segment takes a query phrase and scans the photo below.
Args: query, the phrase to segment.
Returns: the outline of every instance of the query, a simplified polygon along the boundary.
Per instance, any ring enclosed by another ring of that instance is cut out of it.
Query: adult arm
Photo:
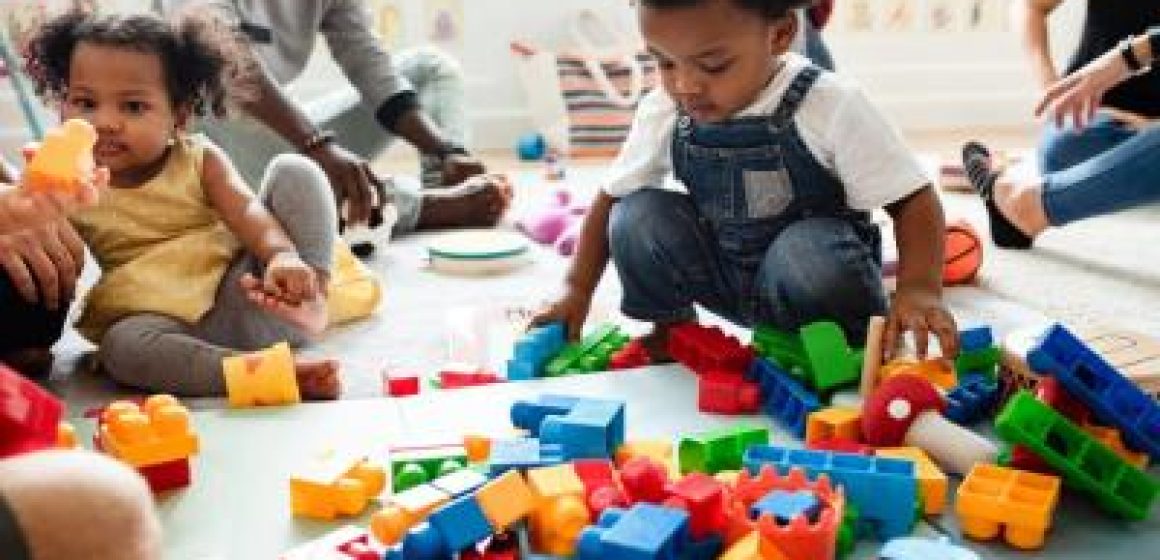
[[[1048,18],[1055,8],[1062,4],[1063,0],[1014,0],[1011,6],[1012,25],[1020,35],[1023,48],[1030,62],[1034,76],[1041,88],[1047,88],[1059,79],[1059,73],[1052,57]]]
[[[1061,128],[1069,116],[1076,128],[1083,128],[1095,115],[1100,108],[1103,96],[1111,89],[1134,75],[1135,71],[1128,65],[1121,46],[1117,46],[1066,77],[1049,86],[1036,107],[1035,115],[1052,119]],[[1152,66],[1158,53],[1153,52],[1151,38],[1160,36],[1160,27],[1154,27],[1145,34],[1131,38],[1127,44],[1141,65],[1147,67]],[[1135,121],[1135,115],[1118,112],[1117,116],[1126,121]]]

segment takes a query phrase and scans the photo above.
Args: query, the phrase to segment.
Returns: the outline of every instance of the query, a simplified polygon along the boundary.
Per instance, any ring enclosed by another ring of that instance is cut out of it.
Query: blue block
[[[544,326],[534,328],[527,332],[514,346],[512,358],[508,361],[507,374],[508,380],[528,380],[541,377],[546,364],[562,350],[566,342],[564,325],[560,323],[552,323]]]
[[[766,358],[756,358],[749,368],[755,371],[751,376],[759,380],[763,402],[763,409],[767,414],[781,423],[793,434],[800,439],[805,436],[807,418],[809,414],[822,408],[819,399],[796,379]]]
[[[1152,460],[1160,459],[1160,406],[1134,383],[1126,378],[1104,359],[1063,326],[1056,324],[1049,329],[1028,355],[1028,363],[1037,372],[1055,376],[1071,395],[1086,405],[1104,423],[1118,428],[1128,446],[1148,453]]]
[[[985,350],[994,345],[994,338],[990,327],[986,326],[982,326],[964,330],[960,332],[960,352],[967,353],[980,350]]]
[[[542,443],[560,445],[566,460],[589,458],[611,458],[617,449],[624,443],[625,433],[624,402],[549,395],[544,395],[534,402],[519,401],[514,404],[511,412],[512,422],[516,427],[528,430],[539,437]]]
[[[750,509],[750,519],[755,521],[764,515],[772,515],[777,523],[785,525],[798,516],[805,516],[810,522],[815,522],[824,506],[821,501],[812,491],[804,490],[793,492],[774,490],[753,504]]]
[[[577,547],[576,560],[678,560],[684,546],[688,541],[688,512],[645,503],[640,503],[627,510],[611,507],[600,516],[597,525],[586,527],[581,533]]]
[[[446,548],[444,539],[438,530],[428,523],[424,522],[408,531],[401,543],[390,549],[383,555],[384,560],[453,560],[453,554]]]
[[[984,419],[997,403],[999,396],[999,388],[998,383],[986,374],[972,373],[960,378],[959,384],[947,394],[948,407],[944,415],[951,421],[961,425],[968,425],[976,423]]]
[[[946,537],[942,537],[938,540],[926,539],[914,537],[908,537],[893,540],[887,543],[879,553],[880,560],[980,560],[980,556],[971,550],[951,544]]]
[[[918,492],[914,463],[908,460],[811,450],[794,449],[772,446],[751,446],[745,453],[744,466],[749,472],[755,474],[765,465],[773,466],[779,474],[786,475],[792,467],[801,467],[812,480],[825,472],[832,482],[843,487],[847,501],[857,506],[861,519],[874,525],[876,536],[883,541],[909,534],[916,520]]]
[[[456,552],[463,550],[485,539],[496,531],[487,519],[474,495],[468,495],[460,497],[438,509],[429,517],[428,521],[442,536],[447,549]]]
[[[538,440],[533,438],[519,438],[510,440],[497,440],[492,443],[491,451],[489,457],[489,476],[496,477],[511,469],[525,470],[538,467],[555,465],[563,462],[563,451],[559,445],[542,443]]]
[[[724,543],[721,536],[713,534],[697,541],[686,542],[679,555],[679,560],[714,560],[720,556],[724,548]]]

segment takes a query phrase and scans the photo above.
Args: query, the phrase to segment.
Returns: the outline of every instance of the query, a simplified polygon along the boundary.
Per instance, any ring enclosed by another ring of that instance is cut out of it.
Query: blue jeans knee
[[[1047,125],[1041,135],[1038,154],[1040,172],[1045,174],[1064,170],[1084,162],[1109,150],[1137,134],[1135,130],[1105,113],[1100,113],[1085,129],[1059,128],[1052,124]]]

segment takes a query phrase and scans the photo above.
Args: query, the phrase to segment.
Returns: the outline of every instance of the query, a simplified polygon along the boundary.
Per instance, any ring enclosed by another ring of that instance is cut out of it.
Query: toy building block
[[[458,363],[446,365],[438,375],[438,389],[456,389],[501,383],[505,380],[496,374],[483,369]]]
[[[549,361],[544,370],[544,376],[553,377],[569,374],[598,372],[607,369],[609,357],[624,346],[631,337],[621,332],[619,328],[613,325],[602,325],[593,333],[585,337],[578,343],[566,345],[555,358]]]
[[[833,322],[823,321],[804,326],[799,330],[803,350],[811,366],[807,371],[807,384],[818,392],[828,393],[841,386],[857,382],[860,376],[863,359],[861,352],[850,347],[840,326]]]
[[[564,348],[565,342],[565,329],[563,323],[556,322],[530,329],[515,345],[512,357],[507,364],[507,380],[529,380],[543,376],[544,369],[548,362]]]
[[[191,425],[189,411],[170,395],[152,395],[141,406],[127,401],[113,402],[102,411],[96,437],[98,447],[110,455],[135,467],[158,464],[187,458],[198,451],[199,440]]]
[[[1103,444],[1110,449],[1129,464],[1141,470],[1146,469],[1149,463],[1149,456],[1145,453],[1139,452],[1135,452],[1125,446],[1119,431],[1113,428],[1089,424],[1085,424],[1081,428],[1097,441]]]
[[[767,414],[782,423],[790,433],[799,438],[804,438],[807,418],[809,414],[822,408],[818,398],[807,390],[800,382],[792,377],[782,369],[767,359],[756,359],[752,362],[750,377],[758,379],[765,400],[764,409]]]
[[[983,463],[976,465],[958,489],[956,500],[956,512],[964,534],[972,539],[983,540],[995,539],[1002,527],[1005,541],[1012,546],[1021,549],[1042,548],[1047,530],[1051,527],[1053,513],[1059,500],[1060,482],[1059,477],[1030,473]]]
[[[584,500],[585,487],[570,464],[529,470],[527,474],[528,485],[535,497],[535,505],[529,520],[529,527],[533,548],[538,552],[561,556],[569,556],[573,554],[580,531],[590,522],[590,514]]]
[[[1057,379],[1053,377],[1045,377],[1037,383],[1034,390],[1035,398],[1051,408],[1076,425],[1085,427],[1091,424],[1092,418],[1090,410],[1083,404],[1069,395]],[[1007,466],[1027,471],[1054,474],[1054,472],[1046,462],[1028,448],[1018,445],[1012,445],[1007,451],[1001,463]],[[1109,442],[1101,441],[1107,446]]]
[[[912,537],[906,537],[892,540],[886,543],[879,553],[879,559],[884,560],[981,560],[980,556],[973,551],[951,544],[945,536],[937,540]]]
[[[515,439],[494,441],[488,462],[489,474],[494,477],[513,469],[523,470],[537,467],[554,465],[564,462],[563,450],[559,444],[545,444],[534,438],[519,438]]]
[[[724,539],[719,535],[715,534],[711,534],[702,539],[686,542],[682,547],[682,551],[680,556],[681,560],[717,560],[724,548]]]
[[[739,515],[757,514],[756,526],[761,537],[761,558],[805,558],[825,560],[834,558],[838,531],[844,517],[845,499],[842,491],[834,488],[828,476],[818,476],[817,481],[809,481],[804,470],[799,467],[791,468],[784,476],[778,474],[775,466],[763,465],[755,477],[746,472],[741,475],[735,488],[736,508],[741,510]],[[800,502],[798,511],[790,504],[777,504],[785,500],[778,494],[793,495],[803,493],[816,498],[816,503],[808,499]],[[783,509],[788,519],[788,523],[779,523],[774,512],[769,509]],[[811,511],[817,514],[811,518]]]
[[[519,536],[514,530],[496,534],[486,541],[486,546],[481,545],[477,548],[469,548],[459,553],[459,560],[521,560],[520,540]]]
[[[704,473],[691,473],[669,485],[667,490],[670,495],[661,505],[689,512],[688,530],[691,538],[697,542],[715,534],[722,533],[727,523],[727,488],[723,483]]]
[[[995,431],[1006,441],[1027,446],[1064,477],[1065,484],[1091,496],[1099,507],[1105,511],[1128,519],[1139,520],[1147,517],[1152,503],[1160,489],[1160,485],[1142,471],[1130,465],[1105,446],[1024,390],[1010,400],[996,419]]]
[[[861,440],[861,414],[858,410],[836,407],[831,407],[810,413],[807,419],[806,435],[805,440],[807,444],[826,439],[840,438],[856,442]]]
[[[560,445],[566,460],[582,458],[611,458],[624,440],[624,401],[616,401],[546,395],[535,401],[517,401],[511,408],[512,425],[527,430],[540,439],[542,443]]]
[[[646,366],[652,363],[651,355],[640,340],[636,339],[629,342],[622,348],[610,356],[608,367],[611,370],[620,370],[636,368]]]
[[[882,363],[886,318],[877,315],[870,318],[868,323],[861,375],[859,386],[859,394],[863,399],[867,397],[877,384]]]
[[[627,497],[621,488],[618,475],[611,461],[595,459],[583,459],[572,462],[572,468],[583,484],[586,504],[594,522],[604,510],[610,507],[627,507],[628,503]]]
[[[984,350],[996,346],[991,328],[987,326],[979,326],[960,331],[959,335],[961,352],[972,352],[980,350]]]
[[[421,485],[448,474],[466,467],[466,456],[463,448],[459,446],[448,446],[428,449],[421,449],[390,452],[391,488],[393,492],[400,492]]]
[[[79,447],[79,441],[77,436],[75,427],[69,422],[61,421],[58,426],[56,442],[55,447],[59,449],[75,449]],[[2,457],[3,453],[0,453],[0,457]]]
[[[536,497],[533,491],[526,481],[523,475],[516,471],[508,471],[486,483],[475,494],[481,509],[491,525],[498,531],[506,530],[527,517],[534,509]]]
[[[359,515],[371,500],[384,490],[386,479],[385,469],[356,454],[328,451],[314,459],[309,465],[292,475],[290,479],[291,509],[294,515],[329,520],[333,519],[340,515],[347,516]]]
[[[472,463],[483,463],[487,461],[490,455],[492,438],[486,436],[469,434],[463,437],[463,447],[465,451],[467,460]]]
[[[925,515],[937,515],[943,513],[948,495],[948,480],[946,476],[924,451],[916,447],[895,447],[893,448],[880,448],[875,451],[876,456],[895,458],[912,461],[916,467],[916,474],[921,492]]]
[[[767,428],[742,424],[733,427],[682,437],[678,444],[678,464],[680,473],[701,472],[713,475],[723,471],[739,470],[742,466],[742,460],[745,450],[753,445],[769,444],[769,432]]]
[[[752,350],[744,346],[734,337],[725,334],[719,327],[698,325],[692,322],[671,326],[668,342],[668,351],[673,358],[699,375],[714,371],[743,373],[748,369],[750,362],[755,358]]]
[[[445,548],[452,552],[459,552],[478,542],[482,541],[495,532],[474,495],[464,495],[436,509],[428,518],[428,522],[444,539]]]
[[[674,451],[674,446],[672,442],[667,440],[638,440],[634,441],[627,441],[618,448],[615,455],[615,462],[619,467],[634,457],[642,456],[647,457],[667,467],[674,465],[673,457]]]
[[[759,384],[745,380],[739,372],[727,372],[716,370],[711,370],[699,376],[697,384],[698,397],[697,404],[699,412],[728,415],[749,414],[755,413],[760,409],[761,401],[761,390]]]
[[[395,375],[384,372],[383,377],[384,391],[388,396],[397,397],[418,395],[420,389],[419,377],[413,374],[407,375]]]
[[[852,440],[844,438],[829,438],[815,440],[806,444],[806,449],[865,455],[874,455],[874,448],[868,445]]]
[[[929,454],[945,471],[957,474],[967,473],[976,462],[993,462],[999,451],[993,443],[974,432],[949,422],[942,414],[946,404],[938,390],[927,380],[914,375],[897,375],[884,380],[865,402],[862,413],[862,433],[866,442],[875,446],[893,447],[903,445],[919,447]]]
[[[147,482],[153,494],[157,494],[190,486],[191,482],[191,471],[188,457],[171,461],[149,465],[140,466],[136,469]]]
[[[1125,441],[1132,448],[1147,452],[1154,460],[1160,456],[1160,405],[1136,385],[1064,327],[1058,324],[1051,327],[1038,344],[1028,355],[1028,362],[1034,370],[1053,375],[1077,399],[1086,404],[1101,421],[1120,430]]]
[[[585,485],[571,464],[559,465],[529,469],[526,474],[528,484],[538,500],[546,500],[565,495],[583,496],[585,492]]]
[[[659,504],[669,497],[669,478],[668,471],[661,465],[645,457],[637,457],[630,460],[621,467],[621,482],[628,499],[633,504],[642,502]]]
[[[62,403],[40,386],[0,363],[0,458],[53,447],[57,445],[59,429],[64,410]]]
[[[766,325],[757,325],[753,330],[751,345],[759,355],[773,360],[778,366],[795,375],[800,376],[804,375],[804,370],[810,366],[798,334],[785,332]]]
[[[455,498],[474,492],[489,480],[487,476],[473,470],[464,468],[446,474],[430,482],[431,486]]]
[[[407,531],[401,542],[393,547],[388,549],[383,556],[384,560],[453,560],[455,552],[446,548],[446,540],[439,530],[426,521]]]
[[[759,500],[751,506],[749,515],[753,519],[758,519],[764,515],[771,515],[777,523],[783,525],[787,524],[796,517],[801,516],[812,522],[816,522],[823,508],[823,504],[813,491],[805,490],[793,491],[775,490]]]
[[[92,179],[96,169],[92,151],[97,139],[96,130],[87,122],[80,119],[70,119],[60,127],[48,132],[24,172],[23,179],[23,188],[33,192],[55,192],[69,194],[75,194]]]
[[[961,376],[959,384],[946,395],[947,404],[946,415],[947,419],[960,425],[971,425],[983,420],[996,405],[999,398],[999,386],[994,377],[974,372]]]
[[[801,467],[809,477],[815,477],[826,474],[833,483],[843,487],[846,501],[858,507],[863,523],[871,525],[878,538],[884,540],[908,534],[916,519],[916,508],[918,504],[916,470],[913,462],[898,459],[785,448],[773,446],[754,446],[747,450],[745,456],[745,468],[751,476],[760,472],[767,464],[784,476],[794,467]]]
[[[404,491],[392,494],[386,501],[385,506],[371,516],[370,525],[371,532],[379,542],[389,546],[399,543],[410,529],[425,521],[431,512],[451,500],[451,496],[429,485],[424,484]]]
[[[370,534],[364,529],[352,525],[340,528],[312,541],[298,546],[281,554],[277,560],[316,560],[320,558],[326,558],[332,560],[381,560],[381,554],[376,551],[370,540]]]
[[[576,560],[597,560],[606,559],[629,560],[675,560],[688,537],[688,514],[680,510],[648,504],[637,504],[627,511],[613,508],[607,511],[600,518],[598,524],[583,530],[577,550]]]
[[[909,358],[897,358],[883,366],[880,372],[880,381],[898,375],[914,375],[925,379],[936,386],[945,391],[949,391],[959,384],[956,372],[951,362],[941,358],[934,358],[920,361]]]
[[[228,357],[223,360],[223,372],[226,383],[229,404],[232,407],[273,406],[300,403],[300,395],[294,368],[294,360],[289,346],[285,343],[279,343],[265,350],[237,356]]]

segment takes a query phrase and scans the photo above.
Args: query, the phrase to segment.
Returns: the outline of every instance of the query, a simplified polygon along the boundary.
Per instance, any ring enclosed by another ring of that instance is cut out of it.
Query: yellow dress
[[[171,148],[162,172],[146,183],[136,188],[111,188],[104,192],[98,205],[74,214],[73,222],[102,269],[100,279],[87,296],[77,328],[89,340],[98,343],[107,329],[118,320],[131,314],[154,313],[167,315],[194,324],[212,307],[219,283],[240,245],[210,204],[201,185],[202,164],[207,140],[197,135],[180,138]]]

